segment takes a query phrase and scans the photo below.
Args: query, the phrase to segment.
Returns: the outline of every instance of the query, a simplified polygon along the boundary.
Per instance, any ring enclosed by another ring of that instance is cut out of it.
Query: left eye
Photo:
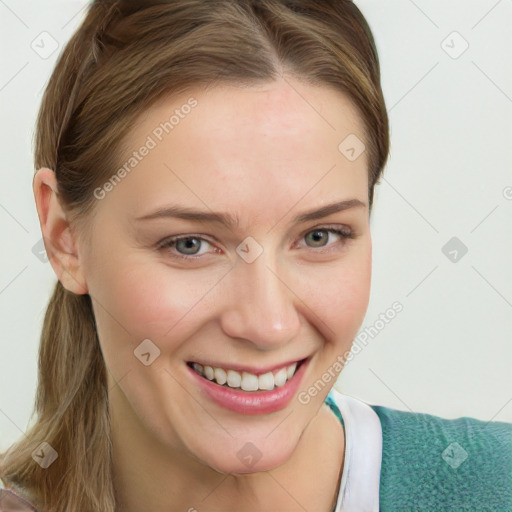
[[[349,229],[344,230],[336,228],[318,228],[307,232],[305,238],[313,242],[314,245],[310,246],[314,248],[327,246],[322,243],[329,239],[329,234],[334,234],[339,236],[343,238],[353,238],[353,234]]]

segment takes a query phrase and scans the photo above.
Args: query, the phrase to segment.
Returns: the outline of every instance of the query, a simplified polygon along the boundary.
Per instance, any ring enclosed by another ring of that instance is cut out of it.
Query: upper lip
[[[294,363],[299,363],[309,358],[309,356],[300,358],[296,358],[283,362],[264,367],[260,366],[259,367],[246,365],[242,364],[232,363],[227,364],[223,363],[210,362],[206,362],[198,360],[192,360],[188,362],[191,364],[195,363],[206,366],[221,368],[241,372],[245,371],[256,375],[263,374],[292,365]]]

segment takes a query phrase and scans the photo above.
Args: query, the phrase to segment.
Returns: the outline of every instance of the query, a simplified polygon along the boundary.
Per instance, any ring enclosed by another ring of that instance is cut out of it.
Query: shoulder
[[[17,492],[10,488],[5,485],[1,478],[0,481],[0,512],[37,512],[35,507],[24,497],[20,495],[19,491]]]
[[[474,510],[489,511],[512,510],[512,424],[501,422],[486,422],[467,417],[447,419],[427,414],[400,411],[381,406],[372,406],[381,421],[383,440],[380,492],[382,510],[441,510],[445,511]]]

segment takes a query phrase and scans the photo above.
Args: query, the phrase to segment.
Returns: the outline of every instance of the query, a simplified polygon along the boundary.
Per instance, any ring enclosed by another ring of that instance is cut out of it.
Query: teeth
[[[226,370],[222,368],[194,363],[192,366],[196,372],[211,381],[215,380],[217,384],[226,386],[237,389],[241,389],[245,391],[272,390],[276,387],[282,387],[294,376],[297,366],[296,362],[275,372],[268,372],[259,376],[245,371],[241,373],[234,370]]]
[[[273,390],[274,388],[274,377],[271,371],[267,373],[263,374],[258,377],[258,385],[259,389],[264,390]]]
[[[228,370],[227,375],[227,383],[229,387],[235,388],[239,388],[241,384],[242,377],[241,377],[240,373],[237,372],[232,370]]]
[[[226,384],[227,380],[227,375],[226,371],[221,368],[215,368],[214,370],[214,374],[216,382],[220,385]]]
[[[209,366],[205,366],[204,369],[204,374],[208,380],[213,380],[214,378],[214,372],[213,368]]]
[[[242,390],[247,391],[254,391],[258,390],[258,385],[259,383],[258,378],[256,375],[248,373],[249,372],[243,372],[242,376],[241,385]]]
[[[284,386],[287,380],[287,369],[285,368],[281,368],[274,377],[274,382],[276,387],[279,387]]]
[[[294,374],[296,369],[297,363],[294,363],[288,367],[287,368],[287,379],[291,379],[292,378]]]

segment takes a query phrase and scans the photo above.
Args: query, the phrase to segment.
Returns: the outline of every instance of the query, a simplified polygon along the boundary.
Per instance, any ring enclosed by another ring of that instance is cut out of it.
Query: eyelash
[[[301,235],[301,239],[308,234],[317,231],[324,231],[338,235],[343,239],[347,240],[356,238],[356,234],[349,228],[341,228],[338,226],[321,226],[308,230]],[[164,239],[157,244],[157,248],[162,249],[170,249],[178,242],[182,240],[192,239],[196,239],[213,244],[209,240],[201,236],[191,234],[193,235],[181,236],[176,236]],[[178,253],[170,255],[174,258],[184,260],[192,260],[201,258],[204,255],[185,255]],[[319,247],[316,251],[314,247],[309,247],[316,252],[320,252],[322,254],[332,251],[328,248],[336,244],[332,244],[325,250],[321,250],[325,247]]]

